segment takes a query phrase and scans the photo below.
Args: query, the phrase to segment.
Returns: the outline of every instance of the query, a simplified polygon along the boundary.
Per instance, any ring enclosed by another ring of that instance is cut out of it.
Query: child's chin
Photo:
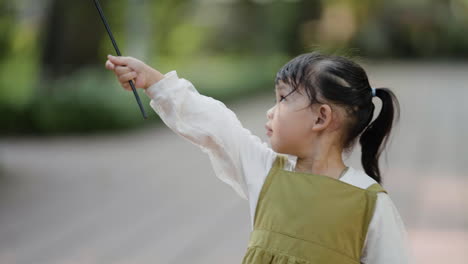
[[[282,153],[281,150],[282,152],[282,148],[270,140],[269,142],[271,147],[274,151],[278,153]]]
[[[289,152],[291,151],[289,151],[283,147],[273,144],[271,144],[271,147],[274,152],[288,155],[295,155]]]

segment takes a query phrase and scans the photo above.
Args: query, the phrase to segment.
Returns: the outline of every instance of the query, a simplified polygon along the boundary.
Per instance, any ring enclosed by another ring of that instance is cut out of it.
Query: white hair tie
[[[376,89],[375,88],[371,88],[372,92],[372,95],[373,97],[376,96]]]

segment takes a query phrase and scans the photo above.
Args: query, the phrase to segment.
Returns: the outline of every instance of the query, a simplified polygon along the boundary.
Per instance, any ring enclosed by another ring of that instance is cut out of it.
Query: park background
[[[164,125],[150,107],[148,97],[139,91],[150,120],[143,120],[132,93],[120,88],[113,74],[104,69],[106,55],[115,53],[92,1],[28,0],[0,1],[0,263],[239,263],[247,246],[249,230],[248,203],[236,195],[234,191],[215,177],[207,156],[195,146],[179,138]],[[467,153],[468,117],[468,0],[462,0],[346,0],[101,0],[102,6],[123,54],[140,58],[162,72],[177,70],[180,77],[190,80],[201,93],[223,101],[234,110],[243,124],[264,140],[265,113],[274,100],[274,78],[279,68],[298,54],[315,50],[352,57],[364,66],[374,87],[390,87],[398,96],[401,106],[401,119],[395,130],[388,150],[381,159],[384,184],[408,228],[410,249],[417,263],[464,263],[468,257],[468,157]],[[358,145],[346,163],[360,169]]]

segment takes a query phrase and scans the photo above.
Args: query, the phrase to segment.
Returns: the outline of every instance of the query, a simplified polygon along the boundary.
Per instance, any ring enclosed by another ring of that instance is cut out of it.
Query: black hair
[[[399,103],[394,93],[389,88],[375,88],[375,95],[382,100],[382,106],[380,112],[375,120],[371,123],[375,108],[372,98],[372,89],[369,83],[367,75],[363,68],[356,63],[342,56],[326,55],[317,52],[313,52],[300,55],[290,61],[278,71],[275,82],[277,84],[281,81],[291,86],[294,91],[305,91],[309,98],[310,106],[317,103],[329,102],[344,108],[349,117],[345,125],[345,132],[342,139],[343,148],[347,151],[351,150],[359,137],[362,154],[361,159],[362,165],[366,173],[380,184],[382,180],[379,167],[379,158],[387,143],[394,122],[398,121],[400,110]]]

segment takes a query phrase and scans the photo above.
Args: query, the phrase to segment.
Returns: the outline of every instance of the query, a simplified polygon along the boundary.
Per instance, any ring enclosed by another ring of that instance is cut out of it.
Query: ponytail
[[[361,160],[363,168],[367,174],[379,183],[381,183],[381,178],[379,166],[379,158],[386,145],[392,129],[393,123],[399,121],[400,109],[399,103],[394,93],[389,88],[376,88],[376,96],[380,98],[382,102],[382,108],[376,119],[364,130],[359,140],[361,146],[362,154]]]

